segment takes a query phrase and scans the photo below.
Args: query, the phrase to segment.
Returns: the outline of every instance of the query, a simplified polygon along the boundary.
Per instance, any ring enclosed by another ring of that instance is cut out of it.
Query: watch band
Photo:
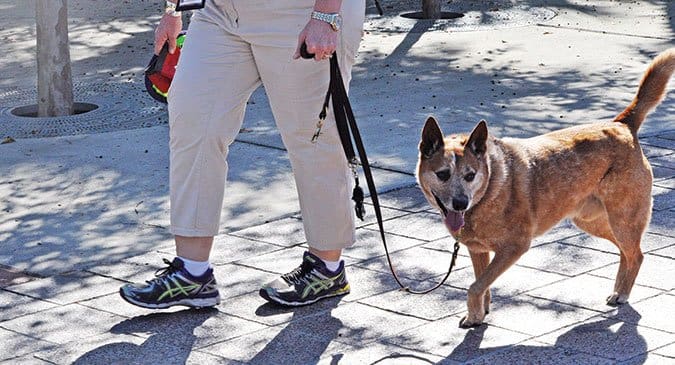
[[[331,25],[332,29],[335,31],[339,31],[341,26],[341,19],[339,13],[325,13],[317,11],[312,11],[311,18],[325,22]]]

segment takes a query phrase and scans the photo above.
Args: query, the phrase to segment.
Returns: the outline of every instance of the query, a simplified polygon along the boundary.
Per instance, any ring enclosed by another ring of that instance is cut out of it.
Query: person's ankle
[[[208,270],[210,266],[210,261],[196,261],[192,260],[182,257],[178,256],[183,262],[183,266],[186,271],[192,276],[197,278],[203,276]]]

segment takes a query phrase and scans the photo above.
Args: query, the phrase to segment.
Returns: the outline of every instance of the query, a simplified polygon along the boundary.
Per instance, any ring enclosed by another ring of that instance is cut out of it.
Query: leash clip
[[[316,143],[320,134],[321,134],[321,130],[323,126],[324,120],[324,118],[320,118],[317,123],[316,126],[316,130],[311,139],[312,144],[313,143]]]

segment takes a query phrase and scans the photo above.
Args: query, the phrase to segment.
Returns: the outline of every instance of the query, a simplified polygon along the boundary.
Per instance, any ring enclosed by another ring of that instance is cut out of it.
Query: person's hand
[[[176,47],[176,39],[182,29],[182,18],[164,14],[161,19],[160,22],[155,31],[155,39],[154,50],[156,55],[159,55],[164,44],[168,41],[169,49],[169,53],[174,54]]]
[[[314,54],[314,60],[319,61],[325,59],[331,56],[337,47],[338,33],[332,29],[331,25],[322,21],[314,19],[310,19],[310,20],[300,34],[298,38],[298,44],[293,59],[297,59],[301,57],[300,52],[300,48],[303,43],[306,43],[308,53]]]

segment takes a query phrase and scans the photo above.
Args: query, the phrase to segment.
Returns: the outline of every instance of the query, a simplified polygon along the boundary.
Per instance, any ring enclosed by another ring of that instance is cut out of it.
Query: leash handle
[[[306,43],[304,42],[303,42],[300,48],[300,54],[303,59],[310,59],[314,58],[315,54],[312,54],[308,52]]]
[[[356,161],[352,143],[352,137],[357,149],[375,212],[380,233],[390,270],[396,282],[403,290],[412,294],[426,294],[442,286],[446,281],[450,275],[455,265],[459,249],[459,242],[455,242],[453,253],[449,268],[445,277],[432,288],[420,291],[413,290],[403,284],[395,271],[388,248],[384,232],[383,221],[378,197],[372,174],[366,153],[348,97],[339,67],[338,61],[335,55],[330,59],[331,69],[331,80],[328,93],[332,98],[336,123],[347,159],[350,164]],[[327,96],[323,111],[327,106],[328,98]],[[358,188],[358,179],[355,180]]]

